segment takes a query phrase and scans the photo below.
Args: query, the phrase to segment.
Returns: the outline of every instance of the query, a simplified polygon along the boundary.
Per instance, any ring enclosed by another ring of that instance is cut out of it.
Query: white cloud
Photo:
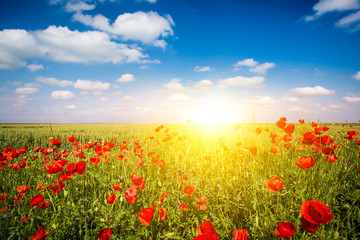
[[[138,100],[134,97],[132,96],[127,96],[129,95],[123,97],[125,98],[122,98],[126,101],[134,101]]]
[[[159,90],[161,91],[170,92],[195,92],[204,91],[206,90],[214,84],[209,80],[205,79],[197,82],[192,82],[189,87],[186,87],[182,84],[180,79],[176,78],[172,79],[171,79],[169,83],[163,85],[163,89]]]
[[[130,47],[126,44],[122,44],[111,41],[109,35],[103,32],[95,31],[88,31],[80,32],[76,30],[72,31],[65,27],[50,26],[46,29],[29,32],[19,29],[7,29],[0,31],[0,69],[5,69],[10,70],[16,68],[28,66],[25,60],[37,57],[41,57],[49,59],[53,61],[83,63],[89,63],[98,62],[105,63],[110,62],[115,63],[136,62],[141,63],[147,60],[148,56],[143,54],[141,48],[134,46]],[[30,65],[29,69],[37,67]]]
[[[125,41],[129,40],[140,41],[147,44],[152,44],[161,37],[166,37],[173,34],[172,25],[174,25],[173,21],[168,17],[162,17],[158,15],[158,13],[150,11],[146,13],[141,11],[133,13],[125,13],[117,17],[113,24],[109,24],[109,19],[99,14],[95,16],[87,15],[77,12],[73,17],[73,19],[93,28],[111,33],[112,34],[120,36]],[[155,43],[155,44],[159,45],[159,42]]]
[[[211,70],[210,66],[196,66],[194,69],[195,72],[204,72],[211,71]]]
[[[258,105],[269,105],[277,103],[278,102],[271,97],[269,96],[252,96],[251,98],[247,99],[247,102],[251,104]]]
[[[40,76],[40,77],[35,78],[37,79],[35,80],[44,84],[55,85],[59,86],[64,87],[72,85],[74,85],[74,82],[67,80],[59,80],[55,78],[48,78]]]
[[[115,81],[119,82],[130,82],[135,80],[136,79],[133,74],[125,73],[127,74],[124,74],[119,78]]]
[[[95,4],[88,4],[82,1],[76,2],[69,2],[71,1],[67,2],[66,7],[65,5],[65,10],[68,12],[77,12],[87,10],[93,10],[95,8]]]
[[[305,19],[307,21],[311,21],[326,13],[336,11],[344,11],[356,9],[360,8],[360,5],[359,0],[320,0],[318,3],[313,6],[313,10],[315,11],[315,14],[310,16],[306,16]]]
[[[255,67],[256,68],[252,68],[248,71],[255,73],[261,74],[262,75],[266,75],[267,70],[271,68],[275,67],[275,64],[271,62],[266,62],[262,64]]]
[[[295,94],[295,95],[308,97],[325,96],[334,95],[335,93],[335,91],[324,88],[320,86],[317,86],[313,87],[304,87],[300,88],[290,89],[290,92]]]
[[[360,71],[358,71],[354,76],[353,74],[354,79],[356,79],[356,80],[360,81]]]
[[[109,89],[110,87],[110,83],[106,83],[99,81],[83,80],[79,79],[75,82],[74,87],[74,88],[88,91],[89,90],[96,90],[105,91]]]
[[[28,97],[27,95],[19,95],[18,97],[14,99],[13,106],[19,108],[20,108],[25,104],[29,102],[33,101],[33,99]]]
[[[139,106],[135,108],[137,111],[144,112],[149,112],[150,110],[151,109],[147,107],[143,107]]]
[[[164,52],[167,46],[167,42],[166,41],[162,39],[163,40],[155,40],[153,43],[154,46],[157,47],[162,48],[162,49]]]
[[[66,110],[73,110],[77,108],[76,105],[67,105],[63,108]]]
[[[224,79],[219,80],[219,84],[218,87],[221,88],[225,88],[234,86],[235,87],[254,88],[259,89],[257,88],[262,88],[266,85],[264,85],[265,78],[261,76],[250,77],[236,76],[236,77]]]
[[[105,103],[110,101],[111,100],[107,97],[103,97],[99,98],[97,102],[94,104],[97,106],[103,106]]]
[[[255,67],[258,63],[257,61],[253,61],[255,60],[251,58],[252,59],[247,59],[240,61],[239,61],[232,66],[237,67],[246,66],[249,67]]]
[[[65,27],[61,27],[49,26],[47,29],[35,32],[37,39],[42,42],[46,48],[48,56],[54,61],[83,63],[100,62],[106,63],[107,62],[117,63],[130,62],[139,62],[145,57],[138,48],[130,48],[124,44],[118,44],[111,41],[109,36],[105,33],[96,31],[92,31],[80,32],[76,30],[72,31]]]
[[[27,68],[31,71],[33,72],[36,71],[44,69],[44,66],[41,64],[30,64],[26,66],[28,67]]]
[[[349,103],[360,103],[360,97],[352,96],[349,96],[341,98],[346,102]]]
[[[198,82],[195,82],[193,86],[194,89],[205,90],[213,85],[212,81],[205,79]]]
[[[341,27],[346,27],[352,24],[360,21],[360,11],[358,11],[356,12],[351,14],[339,20],[336,24],[336,26]]]
[[[296,103],[300,102],[301,99],[297,97],[291,96],[284,96],[282,99],[283,102],[286,103]]]
[[[141,1],[145,1],[151,3],[156,3],[158,1],[156,0],[137,0],[141,2]]]
[[[68,90],[64,90],[66,91],[53,91],[51,94],[51,98],[54,100],[75,100],[77,99],[75,95],[70,91]]]
[[[26,87],[17,88],[15,89],[14,94],[16,94],[25,95],[32,94],[36,93],[40,91],[38,88],[30,86],[24,86]]]
[[[175,79],[171,79],[169,83],[163,85],[163,87],[165,90],[174,91],[184,91],[185,89],[185,88],[180,82],[181,80],[177,78],[173,78]]]
[[[36,57],[44,54],[45,50],[36,40],[33,35],[24,30],[18,29],[5,29],[0,32],[0,69],[5,69],[9,70],[20,67],[25,67],[26,63],[23,59],[29,58]]]

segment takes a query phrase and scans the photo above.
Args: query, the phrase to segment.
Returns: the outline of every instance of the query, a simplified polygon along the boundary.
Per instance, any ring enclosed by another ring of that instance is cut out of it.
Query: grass
[[[194,239],[197,235],[195,228],[205,221],[211,221],[220,239],[233,239],[232,232],[236,229],[248,230],[250,239],[271,239],[280,238],[273,234],[279,222],[292,222],[297,230],[291,239],[360,239],[360,169],[358,137],[353,140],[345,139],[347,131],[354,130],[359,132],[359,125],[327,125],[331,129],[321,134],[330,136],[341,147],[335,150],[338,160],[332,164],[326,161],[322,153],[313,153],[312,148],[305,146],[304,151],[296,151],[295,147],[302,144],[297,139],[303,136],[302,132],[313,131],[311,124],[296,124],[290,149],[285,148],[283,140],[279,145],[281,154],[272,154],[270,132],[274,131],[282,137],[285,132],[273,124],[250,124],[210,126],[203,126],[192,124],[168,124],[158,132],[153,130],[159,125],[150,124],[0,124],[0,151],[9,147],[18,149],[28,145],[28,151],[15,159],[7,161],[4,168],[0,170],[0,194],[4,193],[8,194],[8,200],[0,202],[0,208],[8,207],[8,211],[0,213],[0,239],[30,239],[42,225],[50,233],[46,239],[95,239],[102,228],[111,228],[113,235],[110,239]],[[49,186],[55,183],[62,173],[47,174],[42,161],[46,156],[32,150],[37,146],[49,148],[49,142],[53,139],[62,139],[62,144],[56,147],[58,152],[49,154],[49,166],[54,158],[67,158],[68,164],[83,161],[87,162],[85,173],[81,175],[75,174],[73,179],[65,181],[65,187],[57,194],[52,194],[50,189],[35,190],[38,183]],[[330,212],[335,215],[332,220],[323,225],[314,233],[308,233],[300,227],[300,207],[307,200],[318,200],[330,207]],[[100,164],[90,164],[90,159],[97,155],[93,147],[85,151],[83,160],[73,155],[76,150],[71,143],[66,143],[66,137],[74,136],[82,144],[96,141],[99,145],[112,140],[116,145],[110,149],[111,155],[106,159],[102,156]],[[163,222],[156,212],[160,207],[158,203],[155,209],[155,214],[149,225],[144,226],[140,223],[138,214],[142,209],[151,207],[153,202],[157,202],[161,194],[166,192],[170,195],[160,205],[167,210],[167,217]],[[146,180],[145,189],[138,191],[138,196],[134,204],[130,204],[125,198],[124,191],[133,185],[131,178],[132,173]],[[264,183],[273,177],[280,177],[283,182],[283,189],[274,193],[268,193]],[[315,167],[303,170],[294,163],[301,156],[313,156],[316,162]],[[28,205],[32,197],[41,193],[51,206],[45,209],[34,207]],[[17,188],[25,184],[32,187],[25,194],[24,202],[15,205],[13,198],[18,195]],[[142,159],[134,153],[136,139],[143,150],[143,165],[137,169],[137,162]],[[18,170],[10,169],[8,164],[23,161],[23,157],[28,157],[26,167]],[[202,210],[195,206],[201,196],[206,196],[207,209]],[[194,186],[196,190],[192,197],[181,192],[185,186]],[[151,162],[157,156],[165,161],[165,166],[160,166]],[[113,192],[117,197],[114,204],[110,204],[105,201]],[[61,148],[71,152],[67,157],[57,156]],[[122,191],[113,191],[112,184],[124,184]],[[126,141],[129,151],[123,152],[117,147]],[[182,201],[188,205],[188,211],[178,210]],[[257,147],[257,155],[251,154],[247,149]],[[128,160],[118,160],[119,153],[125,155]],[[30,221],[20,221],[27,213]],[[185,182],[180,179],[185,175],[189,179]],[[258,127],[263,131],[259,134],[255,134]],[[155,152],[150,157],[146,156],[150,152]],[[33,156],[38,156],[37,160],[31,160]]]

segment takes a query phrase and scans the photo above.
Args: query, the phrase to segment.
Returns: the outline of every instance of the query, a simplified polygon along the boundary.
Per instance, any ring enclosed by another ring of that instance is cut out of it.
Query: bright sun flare
[[[236,122],[235,115],[235,110],[233,106],[224,100],[218,100],[209,100],[198,104],[193,107],[193,111],[191,115],[191,122],[196,123],[211,125]]]

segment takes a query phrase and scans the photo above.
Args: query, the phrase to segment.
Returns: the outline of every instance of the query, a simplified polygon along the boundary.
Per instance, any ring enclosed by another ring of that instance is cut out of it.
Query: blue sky
[[[257,122],[274,122],[285,115],[291,123],[301,119],[320,120],[326,122],[358,122],[360,118],[360,12],[360,0],[312,0],[277,1],[213,0],[204,1],[178,0],[43,0],[39,1],[21,0],[0,0],[0,107],[1,111],[0,122],[36,122],[40,123],[75,122],[182,123],[189,119],[195,122],[251,122],[254,111]]]

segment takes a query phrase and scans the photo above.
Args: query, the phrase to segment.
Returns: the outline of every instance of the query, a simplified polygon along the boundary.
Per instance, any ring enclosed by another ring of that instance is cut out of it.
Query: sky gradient
[[[285,115],[291,123],[301,119],[328,122],[359,122],[360,115],[360,0],[297,0],[293,1],[243,0],[69,0],[0,0],[0,119],[1,123],[81,123],[85,122],[138,123],[183,123],[190,119],[194,122],[219,123],[252,122],[255,114],[255,122],[274,122]]]

